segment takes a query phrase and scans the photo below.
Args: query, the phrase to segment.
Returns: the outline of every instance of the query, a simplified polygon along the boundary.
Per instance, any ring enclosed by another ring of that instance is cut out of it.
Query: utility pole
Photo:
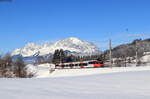
[[[137,41],[136,42],[136,67],[138,64],[138,52]]]
[[[109,43],[109,54],[110,64],[111,69],[112,67],[112,43],[110,38]]]

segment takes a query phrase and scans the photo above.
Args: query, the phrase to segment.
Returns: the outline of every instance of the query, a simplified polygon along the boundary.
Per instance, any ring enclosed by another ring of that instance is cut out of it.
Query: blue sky
[[[12,2],[0,2],[0,37],[1,35],[0,42],[0,52],[6,52],[11,51],[17,48],[23,47],[26,43],[31,42],[37,42],[45,40],[55,41],[56,40],[63,39],[69,37],[77,37],[83,40],[94,42],[98,45],[101,50],[104,50],[108,48],[108,41],[110,37],[113,42],[113,46],[124,43],[130,42],[137,38],[150,38],[150,0],[12,0]]]

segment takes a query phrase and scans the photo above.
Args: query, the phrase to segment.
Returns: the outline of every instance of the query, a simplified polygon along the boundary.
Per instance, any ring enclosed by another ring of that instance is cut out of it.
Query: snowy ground
[[[115,68],[117,67],[111,68],[104,68],[82,69],[72,69],[56,70],[52,73],[50,75],[49,70],[49,64],[42,64],[37,67],[32,67],[32,65],[27,65],[29,66],[31,71],[33,70],[35,72],[37,68],[37,73],[35,78],[23,79],[0,79],[0,99],[150,99],[150,93],[149,95],[150,89],[150,66],[138,67],[127,67]]]
[[[47,78],[42,78],[22,79],[0,79],[0,98],[3,99],[150,99],[150,93],[149,95],[150,89],[150,81],[149,77],[150,73],[150,70],[146,70],[142,71],[125,72],[98,74],[85,76],[67,77]]]
[[[109,73],[120,72],[136,71],[141,71],[150,70],[150,66],[144,66],[134,67],[136,66],[128,67],[121,67],[105,68],[89,68],[85,69],[87,68],[83,69],[57,69],[52,73],[50,73],[50,65],[48,64],[43,64],[39,65],[37,68],[36,66],[37,70],[36,78],[40,78],[51,77],[67,77],[72,76],[70,77],[75,76],[84,76],[88,75],[101,74]]]

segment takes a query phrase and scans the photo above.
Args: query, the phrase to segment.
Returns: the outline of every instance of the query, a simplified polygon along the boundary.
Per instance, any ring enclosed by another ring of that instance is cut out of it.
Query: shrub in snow
[[[16,60],[16,61],[14,65],[15,66],[14,71],[15,76],[21,78],[30,78],[34,76],[35,75],[31,72],[28,72],[28,68],[24,63],[23,59],[20,57]]]

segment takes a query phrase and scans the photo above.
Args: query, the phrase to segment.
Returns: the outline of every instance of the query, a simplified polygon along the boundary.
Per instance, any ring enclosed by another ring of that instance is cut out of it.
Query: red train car
[[[89,60],[87,61],[74,62],[64,63],[56,64],[55,67],[57,69],[72,69],[85,68],[97,68],[105,66],[104,65],[102,61],[94,60]]]

